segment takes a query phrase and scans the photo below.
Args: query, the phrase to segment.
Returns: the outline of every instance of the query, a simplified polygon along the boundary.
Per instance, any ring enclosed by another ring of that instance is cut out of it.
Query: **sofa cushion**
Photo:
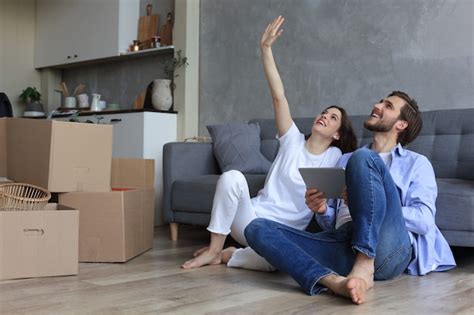
[[[205,175],[196,177],[177,180],[173,183],[171,201],[171,208],[175,211],[195,212],[204,213],[210,213],[212,208],[212,204],[217,182],[219,178],[219,175]],[[254,197],[263,186],[265,181],[266,175],[262,174],[244,174],[245,177],[249,186],[250,196]]]
[[[437,178],[438,192],[438,197],[436,203],[436,207],[437,211],[436,216],[436,225],[442,230],[474,231],[474,181],[458,179],[444,178]]]
[[[237,170],[244,173],[265,174],[270,170],[271,163],[268,159],[264,157],[260,151],[260,128],[258,124],[231,123],[222,125],[212,125],[207,127],[212,138],[214,154],[222,172],[233,170]]]

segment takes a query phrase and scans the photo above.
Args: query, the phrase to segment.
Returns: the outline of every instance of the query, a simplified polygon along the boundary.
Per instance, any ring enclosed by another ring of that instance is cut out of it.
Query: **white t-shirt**
[[[342,154],[339,148],[335,147],[330,147],[325,151],[319,155],[315,155],[309,152],[305,146],[305,138],[294,123],[285,134],[279,138],[280,146],[278,153],[267,176],[264,187],[259,191],[258,195],[251,200],[253,206],[257,217],[263,217],[302,230],[306,228],[310,221],[313,215],[305,203],[305,198],[306,186],[298,170],[299,167],[332,167],[336,165]]]
[[[352,221],[348,206],[345,204],[344,200],[341,199],[339,208],[337,212],[335,227],[336,229],[348,222]],[[391,152],[389,151],[390,152],[379,153],[379,155],[382,159],[388,170],[389,169],[390,169],[392,158]]]
[[[383,160],[385,165],[386,165],[387,169],[391,169],[390,168],[392,161],[392,155],[390,150],[389,152],[385,152],[379,153],[379,155],[382,159]]]

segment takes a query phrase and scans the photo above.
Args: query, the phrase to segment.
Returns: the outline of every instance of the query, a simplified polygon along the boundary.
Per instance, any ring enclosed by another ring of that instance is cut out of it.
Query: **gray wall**
[[[163,71],[165,61],[172,57],[172,52],[166,54],[143,57],[132,59],[128,59],[121,61],[108,62],[91,65],[73,67],[62,71],[62,78],[67,84],[70,91],[80,83],[86,84],[90,103],[91,99],[91,93],[97,93],[101,94],[101,99],[105,100],[108,104],[113,103],[118,103],[124,109],[131,108],[133,102],[137,97],[141,91],[145,91],[148,85],[152,80],[166,77]],[[174,12],[174,0],[140,0],[140,16],[146,15],[146,7],[148,3],[152,4],[152,14],[158,14],[160,17],[160,25],[165,23],[167,12]]]
[[[62,76],[63,81],[67,83],[70,93],[80,83],[86,84],[87,88],[86,93],[89,94],[89,105],[92,99],[91,93],[97,93],[101,94],[101,100],[105,100],[108,104],[115,103],[120,105],[122,109],[127,109],[132,108],[133,101],[137,98],[140,92],[145,91],[149,83],[155,79],[163,78],[167,78],[163,71],[165,61],[172,57],[172,52],[161,55],[150,56],[120,61],[108,62],[85,66],[79,66],[64,70],[63,69]]]
[[[200,57],[200,105],[199,134],[207,134],[205,125],[233,121],[245,121],[252,118],[273,118],[273,113],[270,96],[260,60],[259,42],[261,34],[268,23],[279,14],[285,16],[284,33],[273,49],[285,86],[293,117],[313,116],[326,106],[332,104],[341,104],[352,114],[367,114],[373,103],[393,90],[398,89],[404,90],[417,99],[422,110],[474,107],[473,25],[474,1],[468,0],[284,0],[201,0]]]

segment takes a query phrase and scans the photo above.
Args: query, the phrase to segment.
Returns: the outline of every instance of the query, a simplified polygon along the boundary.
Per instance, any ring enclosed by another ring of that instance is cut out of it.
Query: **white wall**
[[[24,108],[17,103],[18,97],[22,90],[29,86],[34,86],[41,91],[40,72],[34,69],[34,51],[35,29],[35,0],[0,0],[0,92],[6,93],[12,103],[14,112],[14,116],[21,116],[23,112]]]
[[[199,32],[200,0],[175,0],[175,20],[180,22],[174,24],[173,43],[175,47],[175,51],[182,50],[183,55],[188,58],[188,66],[177,70],[179,75],[175,80],[176,88],[174,92],[174,104],[175,108],[178,112],[178,141],[182,141],[186,138],[198,136],[199,94]]]

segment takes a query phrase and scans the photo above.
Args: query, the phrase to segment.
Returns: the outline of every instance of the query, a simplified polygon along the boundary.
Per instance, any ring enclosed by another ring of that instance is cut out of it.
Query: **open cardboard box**
[[[22,182],[40,186],[52,192],[95,191],[110,191],[110,174],[112,154],[112,146],[113,126],[105,125],[78,123],[44,120],[17,118],[0,119],[0,176],[3,167],[7,167],[6,177],[17,182]],[[2,147],[2,141],[6,137],[6,163]]]
[[[50,203],[45,210],[31,211],[0,211],[0,279],[10,279],[67,275],[78,275],[78,246],[79,224],[79,211],[66,206]]]
[[[0,118],[0,177],[6,177],[7,175],[7,159],[6,132],[6,118]]]
[[[59,194],[59,203],[79,209],[80,213],[79,256],[79,262],[124,262],[152,248],[153,244],[154,212],[154,160],[134,159],[114,159],[112,163],[111,184],[113,191],[107,192],[78,192]]]

